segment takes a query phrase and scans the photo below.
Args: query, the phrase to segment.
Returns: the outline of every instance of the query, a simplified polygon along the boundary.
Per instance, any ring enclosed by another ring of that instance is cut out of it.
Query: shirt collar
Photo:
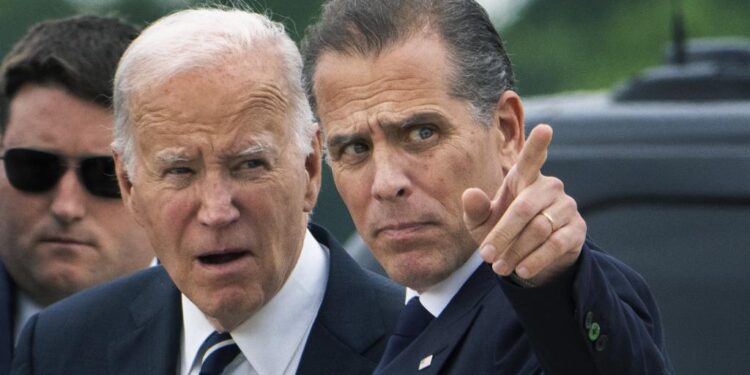
[[[319,244],[308,230],[305,236],[301,253],[297,263],[286,281],[277,294],[247,320],[230,332],[241,351],[258,374],[294,374],[301,358],[303,348],[321,304],[327,284],[329,263],[329,253]],[[191,368],[200,364],[196,357],[203,341],[215,330],[201,311],[187,298],[183,294],[183,343],[181,373],[188,374]]]
[[[25,293],[19,290],[18,289],[16,296],[16,310],[14,326],[15,334],[15,343],[20,338],[20,334],[26,322],[35,314],[44,308],[43,306],[35,302]]]
[[[181,367],[180,374],[184,375],[189,374],[193,366],[199,366],[200,364],[196,357],[203,342],[215,329],[206,318],[204,314],[198,309],[196,305],[183,294],[181,296],[183,321],[182,344]]]
[[[409,288],[406,289],[406,303],[413,297],[418,296],[422,305],[435,317],[439,316],[458,292],[463,285],[480,265],[484,261],[476,250],[463,265],[457,269],[442,281],[428,288],[421,294],[414,290]]]

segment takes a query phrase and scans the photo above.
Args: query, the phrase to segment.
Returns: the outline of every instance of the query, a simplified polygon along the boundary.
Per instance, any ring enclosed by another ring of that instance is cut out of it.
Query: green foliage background
[[[626,0],[612,1],[590,0],[538,0],[527,9],[520,21],[502,32],[513,61],[522,94],[542,94],[573,90],[605,89],[647,67],[662,64],[664,47],[671,40],[670,0]],[[684,0],[682,5],[688,37],[704,37],[733,36],[750,37],[750,0]]]
[[[522,14],[518,21],[501,30],[513,62],[520,93],[527,96],[578,90],[597,90],[606,89],[646,68],[662,62],[664,48],[670,40],[670,0],[535,0]],[[318,16],[320,0],[253,0],[249,1],[159,0],[0,0],[0,55],[4,55],[29,26],[43,19],[67,16],[83,12],[121,17],[135,24],[143,25],[175,9],[205,4],[217,3],[227,5],[249,6],[256,10],[267,9],[273,18],[284,23],[294,39],[300,40],[306,26]],[[738,36],[750,39],[750,0],[682,0],[688,37]],[[314,220],[328,227],[342,241],[355,229],[333,186],[329,170],[325,168],[325,181]]]
[[[501,30],[514,63],[521,93],[526,95],[545,94],[573,90],[605,89],[647,67],[661,63],[664,48],[670,37],[670,0],[561,0],[535,0],[523,13],[518,21]],[[284,22],[295,39],[300,40],[305,27],[318,15],[320,0],[233,0],[217,1],[195,0],[93,0],[86,1],[39,0],[0,0],[0,55],[4,55],[10,47],[30,25],[43,19],[67,16],[82,12],[118,16],[142,26],[174,9],[205,4],[216,4],[249,6],[255,9],[267,9],[275,19]],[[682,0],[689,37],[741,36],[750,38],[750,0]],[[74,3],[85,3],[90,5],[75,7]]]

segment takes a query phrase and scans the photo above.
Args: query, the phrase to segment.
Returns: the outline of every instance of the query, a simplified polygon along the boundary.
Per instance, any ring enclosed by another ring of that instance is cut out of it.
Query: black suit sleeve
[[[570,270],[551,283],[537,288],[522,288],[503,278],[498,277],[498,281],[511,302],[528,336],[536,354],[547,374],[668,374],[673,372],[665,347],[659,313],[654,299],[644,280],[634,271],[622,263],[598,250],[588,242],[584,246],[578,261]]]

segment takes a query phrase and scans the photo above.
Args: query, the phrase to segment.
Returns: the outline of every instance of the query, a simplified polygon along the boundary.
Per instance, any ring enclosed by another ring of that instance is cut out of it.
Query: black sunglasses
[[[36,193],[46,192],[53,188],[69,167],[66,158],[58,154],[30,149],[20,148],[13,148],[7,150],[1,158],[4,162],[5,171],[10,184],[15,188],[22,191]],[[120,194],[115,172],[113,157],[103,156],[78,158],[76,169],[79,180],[92,195],[109,198],[119,198]]]

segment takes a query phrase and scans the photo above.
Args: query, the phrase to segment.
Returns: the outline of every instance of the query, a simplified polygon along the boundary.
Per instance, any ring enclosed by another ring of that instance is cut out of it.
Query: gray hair
[[[302,84],[302,59],[295,44],[286,33],[282,24],[270,20],[267,16],[243,10],[229,9],[204,8],[179,11],[158,20],[143,31],[141,35],[128,47],[119,64],[115,75],[113,100],[114,108],[114,134],[113,149],[122,157],[129,175],[135,176],[134,135],[130,122],[129,101],[133,94],[147,87],[151,87],[164,83],[181,72],[221,64],[230,56],[247,53],[257,47],[259,42],[271,41],[281,57],[284,75],[290,97],[293,141],[303,155],[309,155],[312,151],[311,141],[315,131],[311,112]]]
[[[476,120],[483,125],[488,125],[497,103],[503,92],[514,87],[512,67],[501,38],[493,26],[484,8],[473,0],[331,0],[325,4],[319,21],[308,28],[302,46],[305,64],[303,75],[310,103],[317,117],[317,109],[313,78],[318,60],[324,52],[331,52],[362,56],[377,56],[387,48],[427,30],[438,33],[447,46],[449,64],[452,68],[450,75],[450,94],[468,101]]]

